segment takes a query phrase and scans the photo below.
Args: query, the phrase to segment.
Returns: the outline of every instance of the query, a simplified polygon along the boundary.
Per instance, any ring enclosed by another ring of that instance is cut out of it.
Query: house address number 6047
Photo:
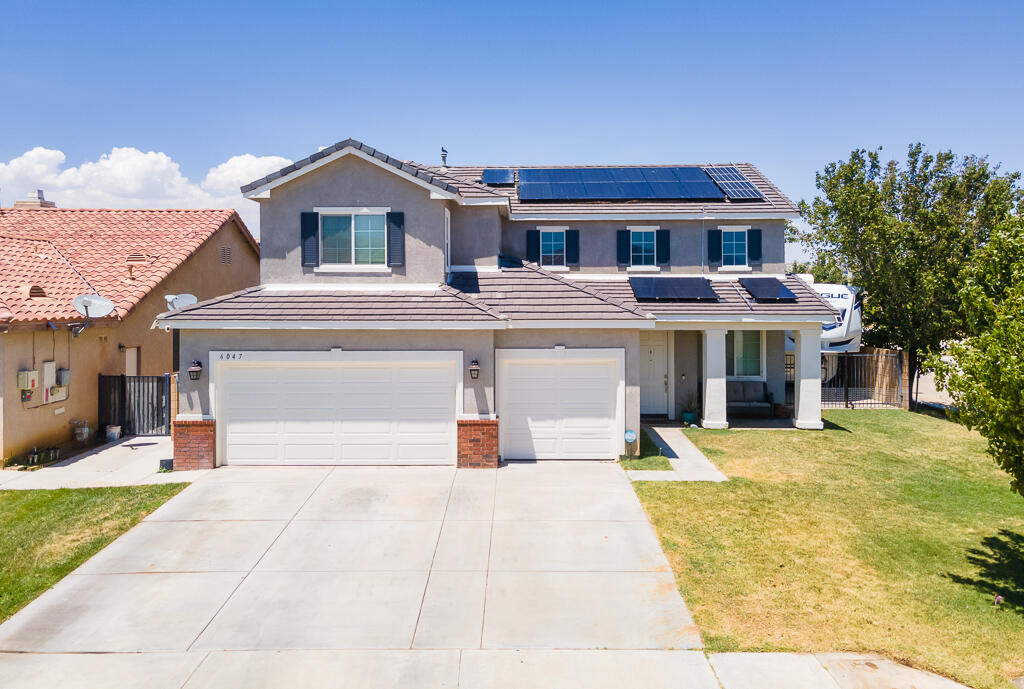
[[[218,360],[239,360],[243,358],[243,353],[235,352],[223,352],[219,354]]]

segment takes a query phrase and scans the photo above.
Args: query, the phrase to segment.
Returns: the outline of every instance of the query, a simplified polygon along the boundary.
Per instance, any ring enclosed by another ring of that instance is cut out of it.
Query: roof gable
[[[316,153],[241,187],[242,193],[248,198],[265,198],[270,190],[347,155],[355,155],[446,197],[457,200],[466,192],[474,198],[490,198],[502,204],[506,203],[504,196],[475,181],[453,178],[441,170],[436,170],[408,161],[400,160],[351,138],[322,149]]]

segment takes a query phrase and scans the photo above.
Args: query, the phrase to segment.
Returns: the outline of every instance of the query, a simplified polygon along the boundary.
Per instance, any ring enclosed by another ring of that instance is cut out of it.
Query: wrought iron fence
[[[902,384],[903,360],[899,351],[876,351],[870,352],[846,353],[826,353],[821,355],[821,399],[823,408],[853,408],[898,407],[902,406],[904,392]],[[793,353],[787,353],[785,365],[787,404],[794,404],[795,361]]]
[[[170,435],[170,376],[166,374],[158,376],[99,375],[99,426],[101,430],[108,425],[121,425],[123,435]]]

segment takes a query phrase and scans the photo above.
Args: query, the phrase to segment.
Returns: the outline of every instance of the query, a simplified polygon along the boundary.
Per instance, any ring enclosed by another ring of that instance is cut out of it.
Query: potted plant
[[[696,397],[693,393],[687,394],[687,397],[683,406],[682,419],[684,423],[692,425],[696,423],[697,419],[697,404]]]

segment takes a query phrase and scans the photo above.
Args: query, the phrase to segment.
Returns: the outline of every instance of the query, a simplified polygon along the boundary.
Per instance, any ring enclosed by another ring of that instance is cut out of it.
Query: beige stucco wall
[[[572,267],[569,272],[604,273],[626,272],[625,267],[618,266],[616,232],[630,226],[650,225],[670,230],[670,265],[661,267],[663,273],[702,273],[702,257],[706,256],[706,230],[726,225],[743,225],[762,229],[762,264],[752,266],[755,272],[780,273],[785,271],[785,220],[753,220],[704,221],[703,226],[701,220],[670,221],[653,218],[645,221],[608,220],[604,221],[549,221],[542,222],[504,221],[502,233],[502,254],[524,258],[526,254],[526,231],[543,225],[566,226],[580,231],[580,267]],[[706,268],[706,272],[717,272],[717,268]]]
[[[71,420],[86,419],[91,429],[97,428],[98,374],[116,375],[125,373],[125,354],[119,351],[118,344],[139,348],[139,374],[158,375],[171,371],[172,335],[150,327],[156,315],[166,310],[165,294],[191,293],[203,300],[251,286],[258,281],[258,255],[237,227],[233,225],[216,234],[192,257],[138,304],[121,324],[97,324],[75,338],[62,326],[57,330],[15,330],[0,335],[0,394],[2,398],[2,451],[5,459],[25,453],[34,446],[42,447],[69,442],[72,438]],[[71,378],[68,399],[41,405],[41,390],[37,389],[31,402],[22,403],[17,385],[17,371],[25,369],[41,370],[43,361],[54,360],[58,368],[71,368]],[[221,246],[232,247],[231,265],[220,264]]]
[[[211,415],[209,392],[210,351],[325,351],[335,347],[353,351],[372,351],[447,350],[463,352],[464,412],[468,414],[493,414],[493,387],[494,375],[492,330],[373,330],[274,331],[252,330],[218,331],[208,330],[184,330],[180,339],[180,354],[183,361],[197,359],[204,362],[205,371],[201,380],[194,382],[182,375],[179,382],[179,413]],[[475,358],[482,368],[478,380],[470,379],[468,365]]]
[[[452,247],[451,264],[455,266],[496,266],[501,238],[501,217],[497,206],[460,206],[454,203],[450,203],[452,215]]]
[[[431,199],[429,190],[353,155],[348,155],[273,189],[269,199],[260,200],[261,240],[262,261],[261,276],[262,283],[341,282],[394,282],[439,283],[445,280],[443,247],[445,201]],[[392,268],[390,273],[355,273],[327,274],[315,272],[314,268],[301,266],[300,235],[300,212],[311,211],[316,207],[385,207],[405,213],[405,266]]]

